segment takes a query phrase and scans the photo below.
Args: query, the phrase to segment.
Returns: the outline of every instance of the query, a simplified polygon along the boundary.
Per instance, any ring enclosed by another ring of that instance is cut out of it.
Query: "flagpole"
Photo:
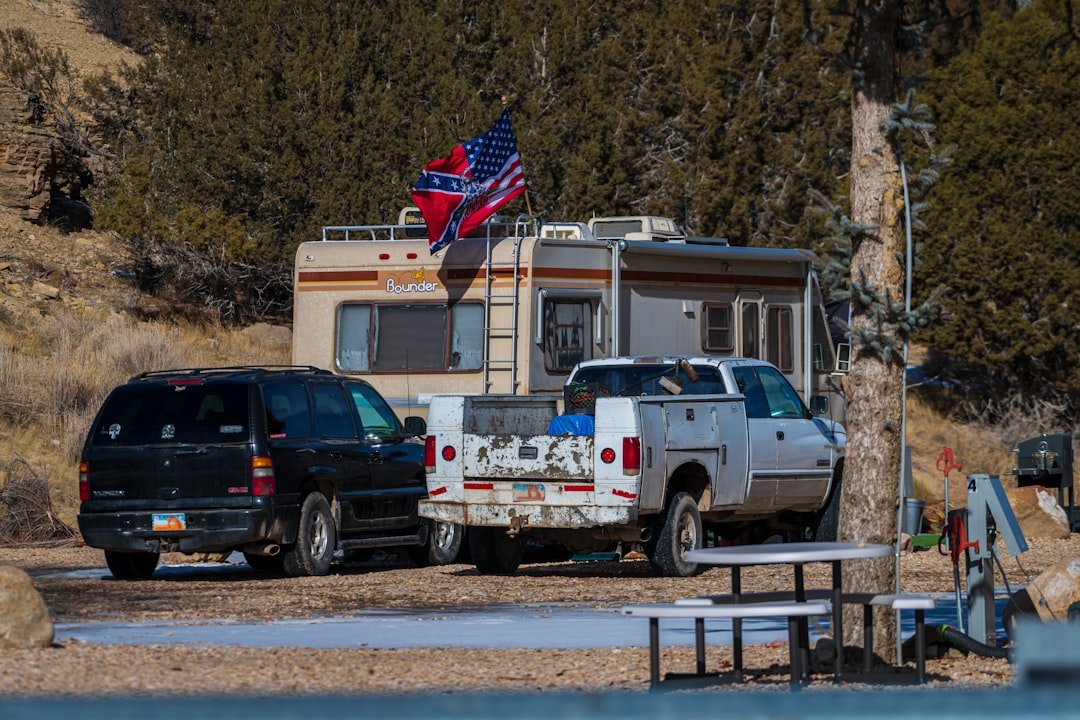
[[[526,203],[527,215],[531,217],[533,213],[530,200],[527,183],[524,192],[524,199]],[[508,110],[509,101],[507,95],[501,95],[501,103],[504,110]]]

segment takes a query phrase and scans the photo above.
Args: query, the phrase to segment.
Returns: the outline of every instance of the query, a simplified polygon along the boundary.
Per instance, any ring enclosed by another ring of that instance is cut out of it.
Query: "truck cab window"
[[[770,417],[769,405],[763,388],[753,367],[734,367],[732,371],[739,390],[745,397],[745,405],[747,418],[766,418]]]
[[[775,418],[802,418],[806,416],[806,411],[797,393],[782,375],[774,369],[769,367],[758,367],[756,369],[769,406],[769,416]]]

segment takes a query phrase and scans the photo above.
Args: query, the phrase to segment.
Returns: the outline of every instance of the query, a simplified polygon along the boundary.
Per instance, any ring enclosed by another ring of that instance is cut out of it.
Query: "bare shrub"
[[[981,423],[991,428],[996,435],[1010,448],[1014,448],[1020,441],[1043,434],[1067,432],[1072,433],[1072,425],[1069,410],[1069,404],[1066,400],[1052,397],[1046,398],[1033,398],[1017,394],[991,399],[977,406],[969,404],[968,413],[979,417]]]
[[[34,468],[20,456],[6,467],[4,486],[0,490],[0,545],[21,545],[66,540],[75,536],[75,531],[58,518],[53,508],[48,481],[43,471]]]

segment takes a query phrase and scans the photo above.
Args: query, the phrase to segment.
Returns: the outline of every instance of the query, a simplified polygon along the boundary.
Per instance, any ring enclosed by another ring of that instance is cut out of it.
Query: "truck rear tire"
[[[698,564],[684,560],[685,552],[701,548],[702,524],[697,505],[692,496],[684,492],[679,492],[671,498],[661,524],[656,531],[655,547],[649,561],[660,575],[676,577],[687,577],[698,573]]]
[[[316,576],[328,574],[336,545],[336,528],[332,511],[323,493],[316,491],[305,496],[302,504],[296,542],[282,551],[282,563],[285,573],[290,576]]]
[[[268,556],[255,553],[243,552],[245,559],[253,571],[263,573],[278,573],[282,572],[282,556]]]
[[[106,563],[114,577],[121,580],[137,580],[151,578],[158,564],[160,554],[156,552],[126,552],[105,550]]]
[[[522,560],[524,552],[524,544],[519,538],[509,536],[504,529],[492,527],[471,527],[468,532],[470,553],[474,563],[481,574],[496,575],[511,575],[516,571]]]

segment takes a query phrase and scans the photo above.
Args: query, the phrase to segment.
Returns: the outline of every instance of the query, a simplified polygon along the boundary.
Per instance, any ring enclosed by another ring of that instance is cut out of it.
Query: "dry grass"
[[[979,472],[1000,475],[1014,466],[1011,451],[1015,441],[1006,441],[994,427],[981,423],[964,423],[940,413],[930,403],[916,395],[908,395],[908,441],[912,448],[912,470],[917,496],[926,499],[941,499],[944,494],[943,474],[937,468],[937,460],[944,447],[951,447],[957,462],[963,466],[961,470],[953,470],[950,476],[950,493],[955,494],[963,485],[963,479],[968,473]]]
[[[103,319],[65,312],[42,318],[35,327],[11,331],[0,345],[0,462],[18,455],[27,457],[47,480],[57,501],[57,514],[71,522],[77,510],[77,463],[88,427],[110,389],[145,371],[198,366],[284,364],[289,360],[289,346],[268,348],[239,331],[218,327],[140,322],[115,314]]]

